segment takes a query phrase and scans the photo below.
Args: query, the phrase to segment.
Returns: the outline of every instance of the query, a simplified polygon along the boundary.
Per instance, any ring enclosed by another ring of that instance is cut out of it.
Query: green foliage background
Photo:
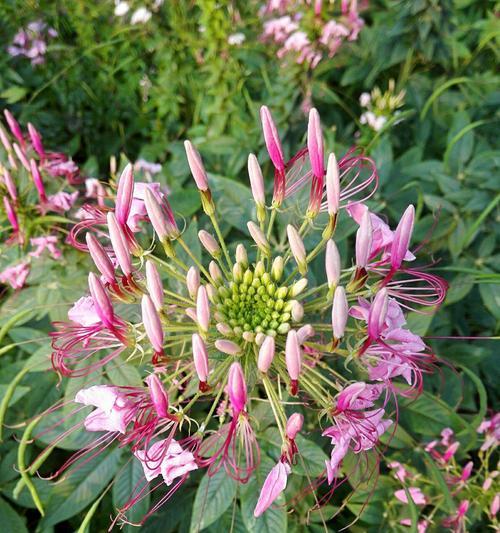
[[[89,175],[106,179],[110,156],[123,154],[132,161],[141,157],[164,164],[160,179],[171,188],[171,203],[181,217],[191,217],[201,207],[187,172],[182,140],[189,138],[199,147],[220,196],[241,203],[228,206],[225,232],[241,237],[239,209],[248,209],[246,159],[249,151],[266,160],[258,115],[259,105],[268,104],[277,120],[288,156],[302,143],[307,121],[300,106],[308,90],[321,116],[328,148],[340,154],[356,142],[376,160],[382,186],[371,203],[395,220],[410,201],[417,206],[416,242],[422,240],[429,264],[451,283],[445,305],[432,316],[412,315],[412,329],[419,334],[445,338],[430,341],[435,351],[458,371],[443,370],[427,379],[427,393],[401,410],[400,428],[388,451],[395,458],[411,461],[431,476],[439,476],[415,447],[450,425],[461,438],[463,457],[477,448],[476,428],[488,409],[498,410],[498,375],[494,340],[455,340],[446,337],[493,337],[499,333],[500,303],[498,230],[500,223],[498,108],[500,97],[498,71],[499,41],[498,4],[468,0],[373,1],[362,15],[367,22],[357,41],[346,46],[333,58],[324,60],[313,73],[293,64],[284,66],[258,39],[261,28],[256,2],[220,2],[209,0],[166,2],[147,24],[132,26],[113,16],[113,2],[78,0],[33,1],[5,0],[0,3],[0,106],[9,107],[23,124],[31,120],[42,131],[46,145],[70,153]],[[78,254],[69,252],[61,263],[47,261],[23,292],[3,296],[0,309],[0,385],[4,424],[0,469],[0,522],[7,531],[55,531],[54,526],[77,530],[86,515],[93,526],[83,525],[81,531],[105,531],[113,504],[122,504],[139,474],[136,463],[122,463],[119,450],[105,455],[55,486],[37,478],[32,479],[47,512],[40,522],[32,497],[13,468],[25,428],[15,425],[52,404],[62,393],[45,364],[51,320],[62,319],[68,306],[85,288],[86,268]],[[306,522],[305,508],[292,517],[279,508],[270,512],[265,521],[256,525],[252,513],[256,493],[276,451],[271,434],[265,434],[270,447],[258,478],[241,489],[225,477],[209,484],[214,496],[208,509],[198,501],[206,479],[193,474],[186,489],[144,527],[144,531],[218,531],[233,524],[236,531],[323,531],[315,513]],[[364,511],[350,531],[379,531],[388,527],[387,506],[395,486],[386,474],[381,479],[367,507],[364,503],[371,486],[359,490],[329,527],[336,532]],[[385,91],[391,78],[406,95],[399,122],[393,119],[378,133],[360,125],[359,94],[378,86]],[[50,44],[45,65],[33,68],[27,60],[9,58],[5,47],[19,27],[41,17],[60,33]],[[325,451],[311,441],[307,467],[313,471],[321,465]],[[240,47],[229,46],[227,36],[241,30],[247,38]],[[486,531],[483,519],[479,512],[471,516],[471,530]],[[105,490],[114,475],[118,478],[111,490]],[[241,499],[238,507],[232,505],[235,494]],[[442,508],[453,507],[446,496]],[[90,505],[99,497],[99,507]]]

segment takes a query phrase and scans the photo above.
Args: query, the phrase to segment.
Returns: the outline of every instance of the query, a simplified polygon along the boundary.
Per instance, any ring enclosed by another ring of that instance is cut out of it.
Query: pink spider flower
[[[336,408],[332,414],[334,425],[328,428],[323,432],[323,436],[330,437],[333,445],[330,461],[326,461],[327,480],[330,485],[336,476],[342,460],[350,448],[355,453],[369,450],[376,446],[380,437],[393,422],[383,418],[385,411],[382,407],[369,410],[364,409],[374,406],[374,402],[379,398],[384,388],[380,383],[375,385],[359,382],[351,385],[346,388],[338,395]]]
[[[60,191],[53,195],[48,196],[47,201],[40,206],[41,213],[45,213],[48,211],[52,211],[60,213],[63,213],[68,211],[72,208],[78,197],[79,193],[77,190],[71,193],[64,191]]]
[[[485,440],[481,446],[481,451],[485,451],[492,447],[497,445],[500,440],[500,413],[496,413],[489,419],[485,419],[480,425],[477,430],[478,433],[485,434]]]
[[[21,289],[25,284],[30,271],[29,263],[25,262],[21,262],[16,265],[8,267],[1,272],[0,273],[0,282],[6,284],[8,283],[13,289]]]
[[[444,519],[442,523],[444,527],[450,528],[454,533],[466,533],[466,514],[469,508],[469,500],[462,500],[458,505],[456,513]]]
[[[31,256],[38,259],[46,248],[48,250],[53,259],[57,260],[62,257],[62,253],[60,249],[56,246],[58,242],[57,236],[53,235],[49,235],[29,239],[33,247],[36,249],[28,254]]]
[[[78,301],[69,313],[70,322],[54,322],[55,331],[51,332],[52,342],[52,363],[55,370],[63,376],[85,376],[119,356],[127,347],[130,343],[128,336],[128,325],[113,312],[113,306],[103,286],[95,277],[95,282],[102,290],[99,296],[106,301],[98,302],[95,294],[91,296],[93,305],[89,312],[96,313],[99,318],[98,323],[88,319],[90,315],[86,312],[80,314],[81,306],[85,305],[89,309],[89,300]],[[97,361],[95,356],[102,350],[112,350],[105,356]]]
[[[415,505],[427,505],[427,499],[419,487],[409,487],[408,491],[412,500]],[[395,492],[394,495],[399,501],[403,503],[408,504],[408,497],[404,489],[400,489]]]

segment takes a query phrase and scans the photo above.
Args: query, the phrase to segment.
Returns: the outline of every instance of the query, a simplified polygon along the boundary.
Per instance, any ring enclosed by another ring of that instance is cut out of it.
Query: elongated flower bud
[[[371,250],[372,240],[372,225],[369,211],[367,209],[362,217],[361,222],[356,235],[356,266],[360,268],[365,268],[368,262]]]
[[[203,340],[199,334],[193,334],[192,339],[193,358],[196,372],[201,383],[206,384],[208,379],[209,370],[208,363],[208,353],[205,344]]]
[[[247,222],[247,227],[252,238],[261,252],[265,255],[270,255],[270,246],[268,241],[261,229],[253,222]]]
[[[92,233],[88,232],[86,235],[86,242],[91,256],[97,268],[108,284],[115,284],[116,279],[113,265],[108,255],[103,247],[97,239]]]
[[[294,322],[298,322],[302,321],[304,314],[304,309],[302,305],[298,301],[294,300],[295,301],[292,301],[291,313],[291,317]]]
[[[158,312],[162,311],[164,303],[164,295],[162,282],[157,268],[155,264],[152,261],[148,260],[146,262],[146,282],[148,291],[152,301],[153,301],[155,308]]]
[[[211,261],[209,265],[209,271],[210,275],[215,283],[221,283],[223,279],[223,276],[221,271],[218,265],[215,261]]]
[[[109,297],[104,287],[98,277],[92,272],[90,272],[88,278],[90,292],[97,314],[107,328],[113,328],[114,314],[113,306]]]
[[[289,292],[289,297],[294,298],[300,294],[307,287],[308,281],[306,278],[302,278],[294,283],[291,288]]]
[[[238,244],[236,248],[236,254],[235,252],[236,260],[244,269],[248,268],[248,257],[247,252],[243,244]]]
[[[288,439],[293,440],[295,439],[298,433],[302,430],[304,419],[303,415],[299,413],[294,413],[287,419],[286,430],[286,435]]]
[[[16,202],[18,198],[17,191],[16,187],[11,176],[9,172],[6,168],[2,168],[3,176],[3,180],[4,182],[8,192],[13,202]]]
[[[221,251],[219,245],[216,240],[211,234],[204,230],[200,230],[198,233],[198,237],[201,243],[210,255],[214,257],[218,257]]]
[[[324,173],[324,156],[323,139],[319,115],[318,111],[314,108],[312,108],[309,113],[308,130],[307,142],[309,157],[313,174],[318,178],[323,179]]]
[[[31,173],[35,187],[36,187],[39,197],[42,202],[46,202],[47,198],[42,178],[35,160],[31,158],[29,165],[29,169]]]
[[[184,144],[189,166],[193,177],[195,181],[196,185],[200,191],[208,191],[208,180],[206,172],[200,155],[196,149],[190,141],[186,140]]]
[[[32,124],[28,122],[27,126],[32,146],[37,153],[42,159],[45,158],[45,153],[43,145],[40,134]]]
[[[18,144],[14,142],[13,144],[14,152],[24,168],[29,172],[31,172],[30,162],[29,162],[25,153],[23,149]]]
[[[108,230],[113,250],[114,251],[118,262],[123,272],[126,276],[130,276],[132,273],[132,265],[130,256],[126,241],[125,236],[121,227],[118,223],[113,212],[108,212],[107,217]]]
[[[298,270],[302,275],[306,274],[307,270],[306,251],[302,240],[297,230],[291,225],[287,225],[287,232],[290,249],[293,255],[298,266]]]
[[[223,339],[219,339],[221,340],[216,340],[214,344],[216,348],[220,351],[229,355],[238,355],[241,351],[241,347],[237,344],[231,341]]]
[[[186,275],[186,285],[190,296],[193,300],[197,295],[198,289],[200,285],[200,275],[198,270],[194,267],[190,267]]]
[[[264,373],[267,373],[271,365],[274,358],[275,352],[275,342],[274,337],[270,336],[266,336],[261,346],[260,347],[257,364],[259,370]]]
[[[148,295],[143,295],[141,303],[142,315],[145,331],[156,354],[163,354],[163,349],[164,334],[163,331],[161,321],[152,301]]]
[[[14,232],[18,232],[19,230],[19,225],[16,213],[14,208],[10,203],[7,197],[3,195],[3,201],[7,216],[8,219],[11,225]]]
[[[160,241],[163,244],[169,240],[172,240],[177,238],[179,234],[175,220],[172,213],[164,210],[151,190],[148,187],[145,194],[145,206],[152,225]]]
[[[298,391],[298,379],[300,374],[302,362],[300,346],[296,330],[290,330],[287,335],[285,351],[285,358],[287,370],[291,381],[291,391],[292,395],[296,395]]]
[[[326,245],[325,264],[325,268],[327,277],[328,287],[331,289],[337,285],[340,277],[341,270],[341,266],[340,257],[337,246],[333,240],[329,240]]]
[[[387,289],[383,287],[376,295],[373,301],[369,312],[368,323],[368,336],[372,339],[376,339],[379,337],[384,325],[387,314],[388,304],[388,298]]]
[[[257,210],[257,218],[259,222],[264,223],[266,215],[265,206],[265,201],[264,182],[262,172],[255,154],[250,154],[248,158],[248,170],[251,188]]]
[[[247,391],[244,374],[241,365],[237,362],[233,362],[229,370],[228,381],[228,390],[229,398],[233,411],[233,416],[239,415],[245,408],[247,400]]]
[[[11,131],[14,136],[18,141],[23,148],[25,143],[21,128],[19,124],[12,114],[8,111],[10,110],[4,109],[4,114],[9,127]]]
[[[157,414],[161,418],[166,418],[168,414],[169,401],[167,393],[162,383],[156,374],[150,374],[145,380],[148,386],[151,400]]]
[[[314,328],[310,324],[306,324],[297,330],[297,335],[299,343],[301,346],[304,342],[315,334]]]
[[[265,142],[269,155],[274,165],[277,170],[284,171],[285,165],[280,141],[278,133],[270,112],[267,106],[262,106],[260,110],[260,114],[262,125]]]
[[[274,281],[279,281],[281,278],[283,274],[284,270],[284,261],[282,256],[277,256],[273,261],[271,269],[271,275]]]
[[[339,171],[337,161],[335,155],[331,153],[328,159],[326,178],[327,209],[330,216],[334,216],[338,213],[340,200],[340,192]]]
[[[12,151],[12,146],[10,142],[9,138],[5,130],[1,124],[0,125],[0,141],[4,147],[6,151],[10,154]]]
[[[335,339],[341,339],[344,335],[348,317],[348,303],[344,287],[340,286],[336,287],[334,295],[332,309],[332,324],[333,334]]]
[[[197,294],[197,301],[196,312],[197,320],[198,324],[202,331],[207,332],[209,328],[210,318],[210,309],[208,297],[206,289],[202,284],[198,289]]]
[[[134,186],[133,167],[131,163],[127,164],[120,177],[118,183],[115,205],[115,213],[117,221],[122,225],[126,224],[130,213],[133,197]]]
[[[391,265],[394,270],[397,270],[401,265],[408,251],[408,248],[413,231],[415,212],[413,205],[409,205],[405,211],[395,231],[391,249]]]

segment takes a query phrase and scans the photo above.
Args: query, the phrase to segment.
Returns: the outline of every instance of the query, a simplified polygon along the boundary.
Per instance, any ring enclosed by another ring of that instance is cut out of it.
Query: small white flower
[[[131,24],[134,24],[145,23],[151,19],[152,13],[145,7],[139,7],[132,15],[131,20]]]
[[[239,46],[244,42],[246,38],[244,34],[240,32],[239,33],[235,33],[229,36],[228,39],[228,44],[231,45],[235,46]]]
[[[116,3],[114,12],[115,16],[119,17],[123,16],[129,11],[130,7],[128,3],[123,1],[121,1]]]
[[[359,98],[360,105],[363,107],[368,107],[371,101],[371,97],[369,93],[365,92],[361,94]]]

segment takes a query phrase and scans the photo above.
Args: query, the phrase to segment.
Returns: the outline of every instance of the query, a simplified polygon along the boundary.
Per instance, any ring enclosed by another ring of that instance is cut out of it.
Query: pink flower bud
[[[133,167],[131,163],[127,164],[120,177],[118,183],[115,205],[115,213],[117,221],[122,225],[126,224],[130,213],[133,197],[134,185]]]
[[[490,508],[490,514],[495,518],[500,508],[500,493],[496,493],[491,503]]]
[[[254,199],[256,204],[261,206],[265,206],[265,201],[264,182],[262,172],[260,166],[256,157],[254,154],[250,154],[248,158],[248,170],[250,181],[251,188]]]
[[[88,277],[89,287],[96,311],[98,315],[107,328],[113,328],[114,314],[112,303],[104,287],[99,279],[95,274],[91,272]]]
[[[233,362],[229,370],[228,381],[228,390],[229,398],[233,411],[233,416],[237,416],[244,410],[247,400],[247,391],[244,374],[241,365],[237,362]]]
[[[387,314],[388,304],[388,298],[387,289],[383,288],[376,295],[371,305],[368,320],[368,336],[372,339],[378,339],[384,326]]]
[[[218,282],[222,281],[223,276],[221,271],[219,267],[215,261],[211,261],[209,264],[209,271],[210,275],[214,281],[214,282]]]
[[[4,109],[4,114],[6,118],[9,127],[12,133],[19,142],[22,147],[25,143],[21,128],[19,124],[9,110]]]
[[[473,461],[469,461],[465,466],[460,477],[460,481],[464,482],[468,480],[472,472],[474,465]]]
[[[247,226],[249,233],[259,249],[267,256],[270,252],[270,246],[268,241],[262,230],[252,221],[247,222]]]
[[[17,190],[14,183],[12,178],[9,172],[5,167],[3,170],[3,179],[8,192],[13,202],[16,202],[18,198],[17,194]]]
[[[372,225],[370,216],[370,212],[366,210],[363,215],[356,236],[356,265],[361,268],[365,268],[368,262],[371,250],[372,240]]]
[[[297,335],[299,343],[300,344],[302,345],[306,340],[315,335],[315,333],[314,329],[311,324],[306,324],[297,330]]]
[[[143,295],[141,303],[142,315],[145,330],[148,337],[155,352],[159,354],[163,353],[163,347],[164,335],[160,319],[152,301],[148,295]]]
[[[193,322],[197,323],[196,309],[190,307],[188,308],[186,308],[185,311],[186,315],[193,320]]]
[[[295,300],[296,301],[292,301],[291,314],[292,320],[295,322],[300,322],[303,318],[304,314],[304,310],[303,306],[299,302]]]
[[[132,274],[132,264],[124,233],[121,227],[118,223],[114,213],[112,212],[108,212],[107,217],[107,224],[112,247],[118,262],[124,274],[128,276]]]
[[[293,329],[288,332],[286,341],[285,354],[286,365],[289,376],[292,381],[297,381],[301,370],[301,366],[302,362],[301,355],[300,346],[296,330]]]
[[[332,309],[332,324],[333,334],[335,339],[341,339],[344,335],[348,317],[348,304],[344,287],[338,285],[334,294]]]
[[[108,284],[115,284],[115,274],[113,265],[107,253],[97,239],[92,233],[88,232],[86,235],[86,242],[91,256],[97,268]]]
[[[29,169],[31,173],[35,187],[36,187],[39,197],[42,202],[47,202],[47,197],[45,191],[44,185],[37,165],[34,159],[31,159],[29,165]]]
[[[200,275],[198,270],[194,267],[190,267],[186,275],[186,285],[190,296],[193,300],[197,295],[198,289],[200,285]]]
[[[270,336],[266,336],[260,348],[259,352],[257,365],[259,370],[264,373],[267,373],[272,363],[275,353],[275,342],[274,337]]]
[[[446,462],[450,461],[450,459],[454,456],[460,445],[460,442],[457,441],[453,443],[445,450],[445,452],[443,455],[443,461]]]
[[[299,413],[293,413],[288,419],[286,426],[286,435],[288,439],[293,440],[295,439],[298,433],[302,430],[304,419],[303,415]]]
[[[163,384],[160,380],[156,374],[150,374],[145,380],[148,386],[151,400],[157,414],[161,418],[165,418],[168,414],[169,401],[167,393],[164,388]]]
[[[401,265],[408,251],[409,244],[413,230],[415,213],[414,205],[409,205],[405,211],[395,231],[391,249],[391,265],[394,270],[398,269]]]
[[[3,196],[3,201],[7,216],[8,219],[11,225],[14,232],[18,232],[19,230],[19,226],[17,216],[15,210],[11,204],[6,196]]]
[[[189,166],[194,179],[197,186],[200,191],[208,191],[208,180],[206,172],[204,168],[202,160],[199,153],[190,141],[186,140],[184,144]]]
[[[145,205],[148,216],[158,237],[161,242],[177,238],[179,234],[177,226],[169,205],[167,203],[165,210],[161,205],[151,190],[148,188],[145,193]]]
[[[146,262],[146,282],[148,291],[152,301],[153,301],[156,310],[159,312],[163,309],[164,299],[164,295],[162,282],[157,268],[155,264],[152,261],[148,260]]]
[[[326,245],[325,264],[325,268],[327,277],[328,287],[332,288],[338,284],[340,278],[341,268],[341,262],[340,257],[337,246],[333,240],[329,240]]]
[[[313,174],[318,178],[322,179],[324,175],[324,159],[323,136],[322,136],[320,120],[318,112],[315,108],[312,108],[309,113],[308,132],[307,143],[310,161]]]
[[[330,216],[337,214],[339,209],[340,197],[340,190],[339,171],[337,161],[335,155],[331,153],[328,159],[326,178],[327,209]]]
[[[295,227],[289,224],[287,227],[287,234],[291,252],[294,257],[296,262],[298,266],[299,271],[302,275],[306,274],[307,270],[306,251],[302,240],[298,232]]]
[[[192,342],[193,356],[195,368],[200,382],[205,383],[207,382],[209,373],[208,360],[208,355],[207,350],[205,344],[203,340],[199,334],[193,334],[192,338]]]
[[[457,513],[458,517],[462,517],[467,513],[469,506],[469,501],[467,500],[462,500],[458,506]]]
[[[220,253],[220,249],[219,245],[216,240],[211,234],[204,230],[200,230],[198,233],[198,237],[201,243],[210,255],[216,256]]]
[[[260,110],[260,114],[264,136],[266,146],[270,157],[275,168],[280,171],[284,171],[285,165],[280,141],[278,133],[270,112],[266,106],[262,106]]]
[[[237,355],[241,353],[241,347],[237,344],[231,341],[222,339],[223,340],[216,340],[214,344],[216,349],[223,353],[230,355]]]
[[[208,297],[206,289],[202,284],[198,289],[197,294],[197,302],[196,311],[197,321],[200,328],[204,331],[208,331],[209,327],[210,319],[210,310]]]
[[[45,158],[45,153],[42,141],[41,136],[32,123],[28,123],[27,126],[32,146],[37,153],[42,159]]]
[[[233,331],[231,327],[224,323],[217,323],[216,326],[217,331],[223,335],[225,336],[229,336],[233,335]]]
[[[10,153],[12,152],[12,146],[5,130],[1,124],[0,125],[0,141],[4,147],[7,152]]]
[[[14,142],[13,145],[14,151],[19,160],[24,168],[29,172],[31,171],[30,164],[24,151],[18,144]]]

